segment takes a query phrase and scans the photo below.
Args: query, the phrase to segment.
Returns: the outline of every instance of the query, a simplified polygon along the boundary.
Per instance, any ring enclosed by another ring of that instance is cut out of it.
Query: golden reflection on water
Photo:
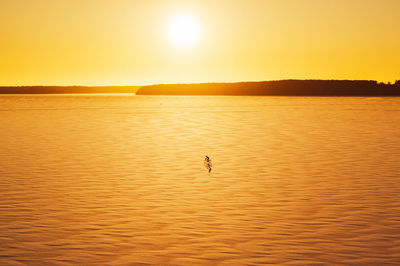
[[[398,199],[400,192],[399,174],[400,142],[400,100],[395,98],[209,97],[187,97],[66,95],[62,96],[0,96],[0,117],[2,125],[0,131],[0,264],[118,264],[139,263],[180,265],[197,264],[309,264],[318,263],[367,264],[400,263],[400,203]],[[202,163],[206,154],[213,159],[213,171],[209,175]]]

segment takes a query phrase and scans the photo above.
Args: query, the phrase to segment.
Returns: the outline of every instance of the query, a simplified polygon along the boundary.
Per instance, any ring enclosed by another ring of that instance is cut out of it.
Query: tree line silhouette
[[[140,86],[90,86],[92,87],[86,86],[19,86],[17,87],[0,87],[0,94],[47,94],[70,93],[135,93]]]
[[[170,84],[143,86],[137,91],[136,95],[249,95],[298,96],[400,96],[400,81],[396,81],[394,84],[388,83],[381,83],[371,80],[279,80],[275,81],[249,82],[227,83],[207,83],[185,84]]]
[[[138,95],[260,95],[283,96],[400,96],[400,80],[395,81],[395,83],[384,83],[371,80],[278,80],[274,81],[248,82],[226,83],[205,83],[183,84],[166,84],[142,86],[60,86],[30,86],[8,87],[0,87],[0,94],[30,94],[75,93],[135,93]]]

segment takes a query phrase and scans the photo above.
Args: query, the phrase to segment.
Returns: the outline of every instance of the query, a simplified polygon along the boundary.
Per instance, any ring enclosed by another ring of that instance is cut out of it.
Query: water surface
[[[90,264],[228,265],[273,264],[400,264],[400,98],[248,97],[207,97],[96,95],[8,95],[0,97],[0,265],[42,264],[51,265]],[[203,167],[204,155],[209,155],[214,162],[211,174]]]

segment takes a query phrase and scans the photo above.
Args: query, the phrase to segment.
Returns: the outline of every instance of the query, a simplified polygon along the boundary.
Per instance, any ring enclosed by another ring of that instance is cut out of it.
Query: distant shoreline
[[[137,91],[136,95],[240,95],[269,96],[400,96],[400,81],[396,81],[395,84],[386,84],[371,80],[278,80],[276,81],[248,82],[228,83],[209,83],[187,84],[171,84],[143,86]]]
[[[134,93],[137,95],[222,95],[277,96],[380,96],[400,96],[400,81],[396,81],[394,84],[386,83],[379,83],[373,80],[276,80],[274,81],[246,82],[224,83],[204,83],[182,84],[165,84],[141,86],[30,86],[8,87],[0,87],[0,94],[53,94],[96,93]]]
[[[63,94],[96,93],[135,93],[141,86],[19,86],[17,87],[0,87],[0,94]]]

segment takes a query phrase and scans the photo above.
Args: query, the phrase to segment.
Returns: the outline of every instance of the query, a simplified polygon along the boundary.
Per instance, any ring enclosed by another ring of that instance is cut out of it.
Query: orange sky
[[[382,81],[393,81],[400,78],[400,1],[396,0],[202,0],[196,1],[180,0],[0,0],[0,85],[134,85],[160,83],[261,80],[296,78],[335,79],[376,79]],[[168,26],[177,14],[188,14],[196,19],[201,30],[196,43],[186,49],[172,44],[167,35]]]

